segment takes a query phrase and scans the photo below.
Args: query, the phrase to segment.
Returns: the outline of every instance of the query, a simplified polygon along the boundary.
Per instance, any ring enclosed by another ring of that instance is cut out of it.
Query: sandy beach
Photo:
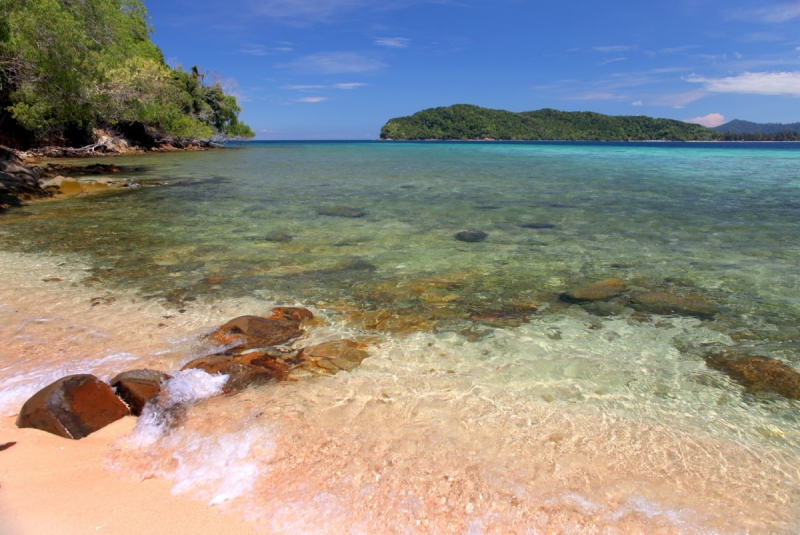
[[[234,535],[255,533],[246,523],[197,501],[170,494],[171,482],[154,478],[141,481],[123,480],[103,468],[109,446],[120,435],[130,432],[136,422],[135,417],[127,417],[80,441],[71,441],[36,430],[15,428],[14,418],[3,418],[0,422],[0,443],[17,442],[14,446],[0,453],[0,534],[5,535],[73,535],[93,533],[137,534],[217,534]]]

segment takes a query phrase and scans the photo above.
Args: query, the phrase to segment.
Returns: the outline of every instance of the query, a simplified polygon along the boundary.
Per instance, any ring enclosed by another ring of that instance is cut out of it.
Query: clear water
[[[36,386],[69,369],[91,370],[108,375],[139,363],[171,370],[205,350],[200,335],[234,315],[265,312],[276,302],[311,306],[325,321],[297,345],[346,335],[369,341],[371,358],[352,374],[305,382],[267,386],[233,396],[198,399],[180,429],[167,432],[143,424],[110,453],[109,465],[120,473],[173,478],[176,489],[236,510],[269,532],[437,533],[572,532],[795,532],[800,524],[799,403],[771,394],[752,394],[703,363],[702,354],[717,347],[768,356],[800,369],[800,240],[800,144],[310,143],[253,143],[223,151],[116,158],[113,163],[139,167],[131,176],[168,185],[30,206],[0,215],[1,266],[9,285],[1,294],[0,318],[12,343],[0,351],[0,407],[8,414]],[[714,320],[653,316],[639,322],[625,302],[602,305],[566,305],[557,296],[573,285],[611,277],[622,279],[633,292],[645,290],[700,295],[723,311]],[[497,322],[477,315],[532,306],[539,305],[526,324],[516,316]],[[489,234],[481,243],[461,243],[454,234],[475,229]],[[342,206],[366,214],[353,218],[321,214]],[[525,223],[550,223],[550,229],[522,228]],[[55,343],[62,357],[47,357]]]

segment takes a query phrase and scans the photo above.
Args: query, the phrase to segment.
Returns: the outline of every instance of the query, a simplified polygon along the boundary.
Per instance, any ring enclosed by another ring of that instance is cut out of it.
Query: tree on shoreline
[[[150,40],[151,31],[145,7],[140,0],[0,0],[0,131],[16,133],[19,138],[61,138],[66,144],[78,145],[93,141],[92,129],[99,127],[123,130],[137,124],[155,136],[182,139],[206,139],[214,137],[253,137],[253,131],[237,119],[240,109],[234,96],[226,94],[219,83],[208,84],[196,68],[190,73],[167,66],[160,50]]]

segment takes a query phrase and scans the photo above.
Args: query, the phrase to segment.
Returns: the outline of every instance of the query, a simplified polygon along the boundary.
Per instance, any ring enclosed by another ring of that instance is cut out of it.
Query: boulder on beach
[[[23,165],[12,151],[4,148],[0,148],[0,204],[17,204],[22,200],[48,196],[47,192],[41,187],[38,173],[34,170]]]
[[[224,389],[226,393],[240,390],[250,385],[264,383],[285,378],[289,371],[288,366],[272,356],[262,352],[254,352],[241,355],[215,355],[198,358],[186,364],[181,370],[196,369],[202,370],[211,375],[229,375]]]
[[[472,243],[484,241],[488,236],[488,234],[482,231],[472,230],[459,232],[455,235],[455,239],[459,241]]]
[[[15,424],[21,428],[34,428],[67,438],[80,439],[130,414],[128,407],[115,395],[111,387],[92,375],[83,374],[64,377],[42,389],[33,396],[24,404]]]
[[[739,358],[732,358],[725,355],[711,353],[704,356],[706,364],[709,368],[722,372],[741,385],[749,392],[766,392],[778,394],[789,399],[800,400],[800,372],[789,366],[775,359],[759,356]]]
[[[136,416],[140,416],[145,405],[152,399],[158,396],[161,390],[162,384],[172,377],[162,372],[148,369],[121,372],[110,381],[110,385],[115,388],[118,396],[127,403],[132,413]]]
[[[622,281],[616,278],[612,278],[603,281],[579,286],[574,288],[570,288],[568,291],[561,295],[561,299],[566,302],[579,303],[606,300],[620,295],[627,290],[626,284]]]
[[[307,309],[296,307],[277,307],[272,310],[273,314],[269,317],[264,317],[248,315],[235,318],[213,332],[209,337],[211,341],[219,345],[231,345],[241,350],[267,347],[283,343],[301,334],[301,323],[305,320],[313,319],[313,313]]]
[[[646,292],[632,296],[631,303],[634,309],[640,311],[654,314],[692,316],[702,318],[710,318],[719,313],[718,308],[698,296],[693,295],[685,296],[679,296],[662,292]]]

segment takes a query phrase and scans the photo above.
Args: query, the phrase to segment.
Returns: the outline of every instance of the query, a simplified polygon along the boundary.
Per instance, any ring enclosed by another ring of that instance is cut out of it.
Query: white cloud
[[[695,75],[688,78],[688,82],[702,83],[706,91],[718,93],[733,93],[767,95],[787,95],[800,97],[800,71],[793,72],[768,72],[754,73],[746,72],[738,76],[722,78],[707,78]]]
[[[732,13],[733,18],[741,19],[750,21],[757,19],[764,22],[773,23],[783,23],[794,19],[800,16],[800,0],[793,1],[753,10],[739,10]]]
[[[249,44],[236,51],[237,53],[258,56],[262,56],[273,55],[277,52],[289,52],[293,50],[292,48],[283,46],[284,47],[275,47],[271,48],[258,44]]]
[[[452,0],[393,0],[389,1],[375,0],[247,0],[249,12],[257,16],[263,16],[283,20],[291,23],[304,22],[323,22],[330,19],[338,12],[359,10],[384,11],[404,8],[414,4],[425,3],[436,3],[441,4],[448,3]]]
[[[335,84],[331,87],[337,88],[335,89],[350,90],[354,89],[368,85],[364,83],[359,83],[353,82],[355,83],[343,83]]]
[[[368,72],[378,70],[387,66],[375,58],[356,53],[348,52],[325,52],[302,57],[290,63],[279,65],[279,67],[288,67],[302,73],[321,74],[358,73]]]
[[[327,86],[321,85],[289,85],[281,87],[284,89],[295,90],[313,90],[322,89]]]
[[[611,63],[628,60],[627,59],[626,57],[621,57],[617,58],[609,59],[603,61],[598,64],[599,66],[603,66]]]
[[[376,45],[385,47],[394,48],[408,48],[410,43],[410,39],[398,37],[393,38],[384,38],[376,39],[374,42]]]
[[[593,47],[592,50],[600,52],[610,53],[613,52],[622,52],[627,51],[632,49],[633,47],[626,45],[621,45],[617,46],[603,46]]]
[[[328,100],[326,97],[304,97],[306,98],[301,98],[296,100],[297,102],[310,103],[317,103],[322,102]]]
[[[721,125],[725,123],[725,117],[718,113],[710,113],[708,115],[685,120],[685,122],[690,123],[699,124],[711,128]]]
[[[643,101],[639,100],[640,101],[631,102],[632,106],[643,106]]]

